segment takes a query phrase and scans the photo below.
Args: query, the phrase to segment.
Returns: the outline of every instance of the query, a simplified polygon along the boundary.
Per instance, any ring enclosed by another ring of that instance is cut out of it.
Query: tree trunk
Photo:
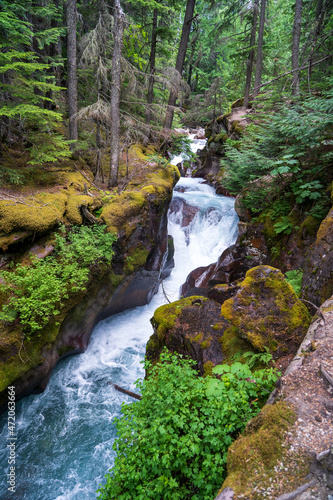
[[[254,96],[257,96],[260,90],[261,78],[262,74],[263,58],[263,40],[264,32],[265,18],[265,14],[266,4],[267,0],[261,0],[260,9],[259,31],[258,34],[257,55],[256,70],[255,79],[254,92]]]
[[[292,82],[292,95],[298,95],[300,91],[299,80],[299,72],[295,70],[299,67],[299,48],[301,31],[302,11],[302,0],[296,0],[295,7],[295,14],[293,30],[292,60],[292,71],[295,71],[294,75]]]
[[[153,94],[154,86],[154,81],[155,65],[156,55],[157,33],[156,34],[157,26],[157,19],[158,13],[157,9],[154,9],[153,18],[152,32],[151,47],[149,63],[150,72],[148,88],[147,99],[147,104],[148,104],[146,116],[146,124],[149,125],[151,121],[152,113],[152,108],[151,106],[153,102],[154,92]]]
[[[188,0],[187,3],[182,32],[176,63],[175,68],[181,76],[182,72],[187,49],[193,16],[195,4],[195,0]],[[170,93],[168,105],[164,125],[164,129],[171,129],[174,111],[175,104],[179,90],[176,86]]]
[[[113,42],[112,71],[111,98],[111,128],[110,133],[111,137],[110,154],[110,173],[108,187],[115,187],[118,183],[118,175],[120,148],[120,113],[119,109],[120,103],[121,79],[121,60],[123,41],[125,19],[125,15],[121,7],[119,0],[115,0],[114,7],[114,19]]]
[[[250,49],[249,56],[247,61],[246,76],[246,81],[244,99],[244,106],[248,108],[251,84],[252,72],[255,50],[254,45],[255,47],[256,33],[257,26],[258,8],[258,4],[259,0],[253,0],[253,16],[251,33],[250,40]]]
[[[78,140],[78,131],[76,115],[77,111],[77,68],[76,45],[76,7],[77,3],[76,0],[68,0],[67,5],[67,27],[68,31],[67,38],[67,50],[68,72],[68,99],[69,121],[69,134],[70,140]]]

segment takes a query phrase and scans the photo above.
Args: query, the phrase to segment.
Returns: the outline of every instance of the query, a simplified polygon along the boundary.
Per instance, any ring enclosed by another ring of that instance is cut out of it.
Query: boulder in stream
[[[235,342],[234,337],[243,339],[250,343],[254,350],[264,351],[267,346],[272,354],[277,358],[296,351],[306,333],[311,320],[310,314],[304,305],[297,297],[292,287],[286,282],[282,273],[277,269],[267,266],[258,266],[248,271],[244,281],[240,283],[240,288],[234,296],[223,303],[221,310],[222,317],[232,325],[229,332],[230,336],[229,342]],[[226,349],[228,344],[224,343]]]
[[[197,363],[197,368],[201,374],[208,373],[217,364],[230,361],[235,354],[249,351],[256,352],[264,352],[267,347],[275,359],[294,355],[307,331],[311,318],[306,308],[298,298],[290,285],[286,282],[282,273],[277,269],[267,266],[259,266],[248,271],[244,280],[240,280],[232,285],[227,285],[226,289],[209,291],[210,298],[191,296],[161,307],[156,310],[152,321],[154,332],[147,345],[146,357],[153,361],[157,360],[164,346],[172,351],[191,356]],[[222,296],[228,297],[220,307],[219,303]],[[218,301],[210,300],[215,298],[216,293]]]
[[[155,312],[151,321],[154,328],[154,333],[147,344],[146,353],[147,358],[153,361],[157,361],[164,346],[168,347],[169,350],[177,352],[184,355],[190,355],[197,363],[197,369],[201,374],[210,373],[213,366],[222,363],[224,358],[220,343],[224,330],[229,326],[227,321],[223,320],[220,315],[220,308],[219,304],[204,297],[197,296],[194,296],[159,307]]]

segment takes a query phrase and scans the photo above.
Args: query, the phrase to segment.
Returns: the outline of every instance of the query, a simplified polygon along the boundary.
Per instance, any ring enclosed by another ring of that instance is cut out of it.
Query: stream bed
[[[104,476],[113,463],[115,452],[111,449],[116,436],[114,418],[119,417],[122,402],[131,403],[133,399],[114,390],[107,382],[110,381],[135,392],[135,381],[144,376],[142,361],[144,357],[146,344],[153,331],[150,320],[156,308],[167,302],[161,287],[148,305],[123,312],[100,322],[95,327],[88,347],[85,353],[62,360],[54,370],[44,393],[27,397],[16,404],[16,492],[12,494],[7,490],[8,457],[7,436],[7,413],[3,414],[0,420],[0,459],[2,474],[0,485],[0,499],[55,500],[91,500],[96,498],[96,491],[100,483],[104,482]],[[182,198],[187,204],[200,208],[192,221],[187,227],[181,227],[183,214],[181,210],[169,214],[168,230],[175,242],[175,266],[169,278],[164,281],[164,290],[171,301],[179,299],[179,289],[191,270],[200,266],[205,266],[217,260],[223,250],[236,241],[238,216],[234,213],[234,199],[216,195],[211,187],[202,183],[202,179],[182,178],[175,188],[174,196]]]

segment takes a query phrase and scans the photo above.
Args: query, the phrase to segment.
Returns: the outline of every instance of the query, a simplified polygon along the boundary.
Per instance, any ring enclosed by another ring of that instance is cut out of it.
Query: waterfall
[[[6,447],[7,429],[7,414],[1,417],[0,458],[4,473],[0,488],[0,500],[15,498],[34,500],[88,500],[96,498],[96,491],[100,483],[104,481],[104,475],[113,464],[115,453],[111,448],[116,436],[114,418],[119,416],[122,401],[129,403],[132,399],[114,390],[107,382],[111,381],[129,390],[136,391],[134,382],[144,375],[142,363],[145,352],[145,346],[152,332],[150,321],[155,309],[167,301],[161,289],[148,305],[123,312],[100,322],[93,331],[90,343],[85,353],[65,359],[57,365],[44,393],[27,397],[17,403],[16,410],[17,445],[16,450],[16,493],[11,497],[7,489],[6,479],[8,451]],[[217,260],[224,249],[233,244],[237,235],[237,216],[235,212],[233,199],[215,195],[213,188],[202,183],[201,179],[182,178],[176,186],[174,197],[193,207],[195,214],[190,222],[182,228],[184,214],[182,209],[174,210],[169,216],[169,233],[173,236],[175,244],[175,267],[164,283],[164,289],[171,301],[179,298],[179,289],[190,271],[197,267],[207,265]]]

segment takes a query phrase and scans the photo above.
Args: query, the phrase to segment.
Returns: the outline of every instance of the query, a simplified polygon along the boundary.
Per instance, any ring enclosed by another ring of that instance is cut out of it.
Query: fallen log
[[[125,389],[124,389],[116,384],[113,383],[109,381],[108,384],[109,385],[113,386],[116,390],[125,394],[138,400],[141,400],[141,395],[134,393]]]
[[[320,367],[320,371],[323,377],[326,381],[327,382],[333,387],[333,378],[323,367],[323,365],[321,361]]]

